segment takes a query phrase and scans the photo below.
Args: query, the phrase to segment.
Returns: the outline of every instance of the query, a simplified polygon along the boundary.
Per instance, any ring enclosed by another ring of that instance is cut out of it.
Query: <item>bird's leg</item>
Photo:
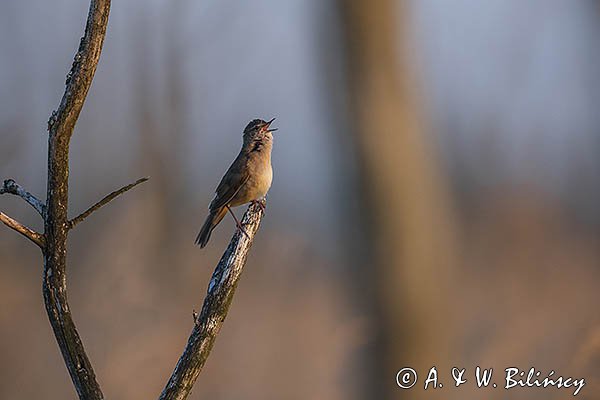
[[[264,212],[266,212],[266,196],[262,198],[257,200],[252,200],[251,203],[256,205]]]
[[[226,206],[225,206],[232,216],[235,222],[238,229],[239,229],[249,240],[250,238],[248,234],[243,227],[231,209],[227,204]]]

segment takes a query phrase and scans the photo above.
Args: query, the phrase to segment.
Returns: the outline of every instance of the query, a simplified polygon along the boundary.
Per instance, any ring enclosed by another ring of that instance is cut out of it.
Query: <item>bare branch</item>
[[[109,194],[82,213],[68,222],[69,226],[69,229],[71,229],[81,222],[95,211],[108,203],[120,195],[130,190],[141,183],[145,182],[150,178],[145,177],[139,179],[133,183],[127,185]]]
[[[42,202],[29,192],[24,189],[19,185],[12,179],[4,180],[3,187],[0,188],[0,194],[9,193],[20,197],[33,207],[43,218],[45,215],[45,206]]]
[[[248,253],[263,216],[262,208],[254,203],[247,210],[242,220],[242,224],[248,237],[239,230],[235,233],[228,247],[219,262],[212,276],[200,315],[194,317],[195,323],[184,351],[159,399],[164,400],[182,400],[187,398],[211,351],[216,337],[220,330],[228,312],[238,282],[245,264]]]
[[[44,240],[44,235],[32,230],[24,225],[5,214],[0,211],[0,221],[7,226],[21,234],[30,240],[43,250],[45,245]]]
[[[101,53],[107,25],[111,0],[91,0],[84,35],[80,40],[80,44],[65,82],[66,86],[58,110],[53,112],[48,121],[48,129],[51,135],[71,137],[80,112],[82,108],[93,79]]]
[[[69,228],[68,207],[69,147],[71,137],[94,76],[101,52],[108,22],[111,0],[91,0],[84,34],[67,77],[65,90],[57,111],[53,112],[48,123],[49,136],[48,143],[48,170],[45,233],[43,292],[47,314],[66,366],[78,395],[81,400],[103,400],[103,395],[72,318],[67,296],[66,262],[67,250],[67,239]]]

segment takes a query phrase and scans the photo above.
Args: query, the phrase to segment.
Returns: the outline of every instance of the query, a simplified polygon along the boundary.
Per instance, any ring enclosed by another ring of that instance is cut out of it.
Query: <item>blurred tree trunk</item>
[[[407,3],[388,0],[368,2],[357,0],[340,0],[340,5],[347,65],[351,125],[357,159],[359,200],[364,223],[366,253],[369,263],[363,266],[372,286],[369,291],[372,297],[377,328],[376,366],[369,389],[373,398],[417,397],[432,394],[423,390],[423,381],[429,368],[434,365],[439,367],[446,359],[448,335],[445,306],[449,273],[452,266],[451,246],[452,221],[447,195],[437,170],[435,150],[423,130],[417,109],[417,99],[405,53],[401,48],[405,43],[406,12],[398,7]],[[396,373],[405,366],[419,368],[419,384],[409,392],[403,392],[395,383]]]

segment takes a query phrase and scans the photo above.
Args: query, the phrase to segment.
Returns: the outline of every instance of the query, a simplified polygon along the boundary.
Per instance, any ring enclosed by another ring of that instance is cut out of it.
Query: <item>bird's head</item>
[[[272,133],[278,129],[276,128],[270,128],[271,123],[276,119],[274,118],[269,121],[265,121],[261,119],[255,119],[248,123],[248,124],[244,130],[244,143],[248,144],[253,143],[258,143],[256,144],[271,142],[272,140]]]

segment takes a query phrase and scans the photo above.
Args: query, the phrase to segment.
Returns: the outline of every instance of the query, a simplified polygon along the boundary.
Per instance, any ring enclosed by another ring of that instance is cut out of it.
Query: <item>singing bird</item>
[[[231,208],[251,202],[258,202],[264,208],[264,199],[272,183],[272,175],[271,156],[273,137],[272,133],[278,129],[269,127],[275,118],[266,122],[260,119],[254,119],[245,127],[243,135],[243,144],[240,152],[221,180],[216,190],[216,194],[209,206],[209,213],[196,239],[195,243],[204,248],[209,241],[212,231],[220,222],[229,210],[235,221],[237,227],[245,233],[240,223],[231,210]]]

